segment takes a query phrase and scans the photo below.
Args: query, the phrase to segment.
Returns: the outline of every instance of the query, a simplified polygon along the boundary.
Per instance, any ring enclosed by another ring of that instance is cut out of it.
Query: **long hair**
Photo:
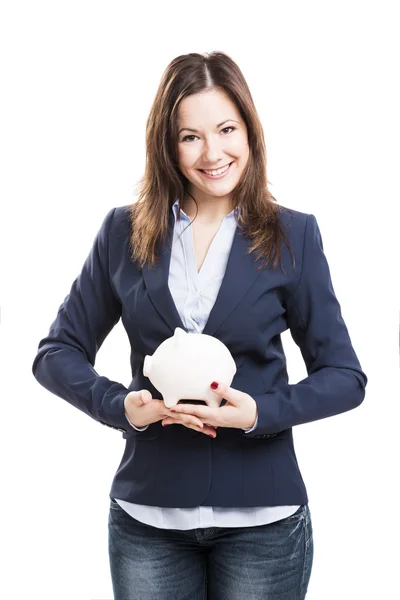
[[[245,78],[237,65],[228,55],[222,52],[203,53],[192,53],[178,56],[170,62],[163,74],[146,125],[146,157],[145,172],[137,187],[138,200],[129,207],[131,230],[130,245],[131,259],[141,267],[146,264],[151,267],[158,259],[158,244],[167,238],[169,218],[173,204],[178,199],[181,207],[185,195],[188,181],[178,168],[178,132],[177,121],[179,105],[185,97],[212,89],[225,92],[236,105],[247,127],[249,156],[246,167],[239,182],[230,194],[232,207],[240,209],[234,212],[236,222],[242,234],[250,240],[248,253],[254,252],[260,269],[270,264],[274,269],[281,260],[281,242],[286,244],[294,260],[294,256],[278,217],[279,210],[288,210],[278,205],[276,200],[269,190],[266,169],[266,151],[263,129]]]

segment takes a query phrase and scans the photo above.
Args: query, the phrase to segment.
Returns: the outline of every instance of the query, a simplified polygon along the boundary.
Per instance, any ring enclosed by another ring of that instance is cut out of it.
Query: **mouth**
[[[205,177],[207,177],[211,179],[218,179],[222,178],[227,175],[230,171],[231,165],[232,165],[234,161],[229,162],[231,163],[220,168],[226,168],[224,169],[226,170],[221,173],[216,175],[212,175],[208,173],[201,169],[198,169],[198,171],[202,173]]]

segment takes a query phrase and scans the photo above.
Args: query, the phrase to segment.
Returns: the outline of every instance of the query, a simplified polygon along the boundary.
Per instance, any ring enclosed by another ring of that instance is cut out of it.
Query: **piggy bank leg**
[[[170,396],[165,398],[164,399],[164,403],[167,408],[170,408],[178,404],[179,400],[179,398],[178,398]]]
[[[217,396],[211,391],[207,391],[207,393],[205,401],[207,405],[211,408],[217,408],[221,405],[222,399]]]

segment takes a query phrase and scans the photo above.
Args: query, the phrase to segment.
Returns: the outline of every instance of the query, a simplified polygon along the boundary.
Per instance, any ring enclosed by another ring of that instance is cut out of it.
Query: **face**
[[[220,201],[229,203],[230,193],[237,185],[247,164],[249,153],[247,130],[246,126],[236,106],[224,92],[211,90],[186,97],[181,103],[178,110],[178,162],[181,172],[188,180],[187,189],[198,202]],[[205,174],[202,170],[211,170],[218,169],[230,165],[226,173],[214,176]]]

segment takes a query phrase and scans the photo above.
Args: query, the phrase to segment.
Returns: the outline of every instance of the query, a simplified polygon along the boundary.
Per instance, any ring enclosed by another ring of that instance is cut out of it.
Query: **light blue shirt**
[[[168,285],[179,315],[187,331],[193,333],[202,333],[210,312],[215,302],[225,271],[236,228],[236,223],[233,210],[225,217],[212,241],[199,273],[194,252],[193,235],[189,217],[181,209],[181,219],[177,221],[178,199],[172,207],[175,218]],[[246,507],[237,507],[233,508],[201,506],[192,508],[168,508],[136,504],[116,499],[120,506],[136,519],[157,527],[183,530],[210,527],[239,527],[261,525],[282,519],[294,513],[300,506]],[[257,425],[257,420],[253,427],[244,431],[250,433]],[[140,428],[134,427],[141,432],[148,427]]]

